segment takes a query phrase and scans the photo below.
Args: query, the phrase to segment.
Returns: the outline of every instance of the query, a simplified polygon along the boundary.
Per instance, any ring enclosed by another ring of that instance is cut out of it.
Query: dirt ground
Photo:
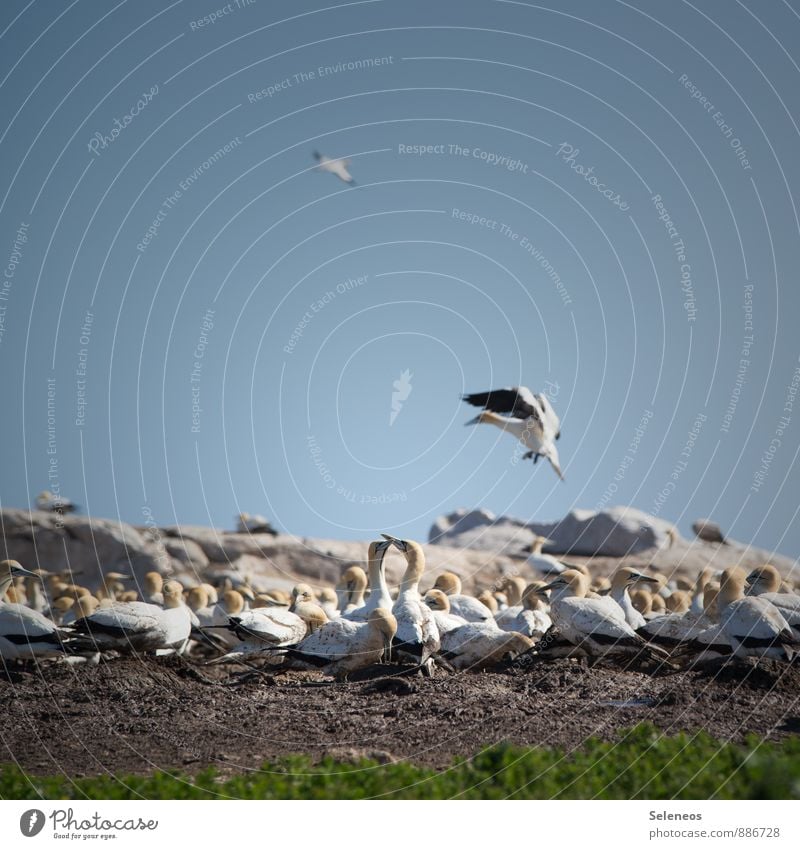
[[[402,760],[438,767],[448,766],[457,755],[467,757],[496,742],[573,748],[590,736],[613,737],[617,730],[647,720],[669,733],[707,729],[720,738],[741,740],[749,731],[774,740],[800,732],[800,667],[773,662],[711,670],[657,674],[599,666],[590,669],[572,660],[542,661],[492,672],[437,673],[434,678],[397,675],[399,668],[375,667],[349,683],[330,683],[309,672],[239,673],[236,669],[203,666],[181,658],[122,658],[93,667],[74,667],[53,663],[34,671],[0,671],[0,762],[14,762],[34,774],[66,774],[72,777],[106,773],[147,773],[157,769],[178,769],[189,773],[212,764],[225,775],[259,767],[264,761],[292,753],[303,753],[316,760],[327,754],[346,760],[368,755],[382,762]]]

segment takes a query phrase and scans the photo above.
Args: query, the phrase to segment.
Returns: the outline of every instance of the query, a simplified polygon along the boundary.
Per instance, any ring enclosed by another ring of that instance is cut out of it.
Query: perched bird
[[[318,601],[319,605],[330,619],[336,618],[340,615],[338,607],[338,599],[335,590],[329,587],[322,587],[318,593]]]
[[[469,622],[494,622],[493,612],[480,600],[462,593],[462,585],[460,577],[452,572],[447,571],[440,574],[434,582],[433,589],[441,590],[448,598],[448,602],[451,613]]]
[[[341,615],[347,616],[365,605],[364,596],[368,583],[367,575],[359,565],[353,565],[344,571],[337,585],[337,593]]]
[[[36,506],[38,510],[43,511],[50,512],[62,515],[72,513],[77,511],[78,505],[66,499],[56,495],[48,490],[40,492],[36,499]]]
[[[364,623],[341,618],[331,620],[303,640],[296,646],[283,650],[288,668],[318,669],[345,681],[352,672],[370,665],[386,661],[390,655],[393,639],[397,631],[397,623],[392,613],[382,608],[375,608]]]
[[[777,607],[791,625],[795,628],[800,627],[800,595],[780,591],[782,581],[781,576],[777,569],[769,563],[752,570],[746,579],[746,586],[745,593],[750,596],[756,596],[767,600]]]
[[[425,557],[422,547],[414,540],[402,540],[383,534],[384,538],[393,544],[405,556],[407,567],[401,582],[399,593],[392,610],[397,624],[396,635],[393,642],[394,652],[398,659],[408,661],[423,666],[428,673],[432,673],[432,655],[438,651],[440,646],[440,638],[435,619],[431,610],[422,600],[419,591],[419,583],[425,568]]]
[[[623,611],[627,624],[634,630],[641,628],[646,624],[645,618],[634,606],[629,593],[629,589],[632,585],[642,582],[656,584],[660,583],[657,578],[643,574],[637,570],[627,566],[621,566],[614,573],[611,580],[610,597],[616,601]]]
[[[784,658],[791,660],[800,649],[800,638],[795,634],[780,610],[764,596],[745,596],[744,591],[746,580],[745,572],[736,566],[723,571],[717,601],[719,611],[721,632],[730,641],[734,655],[741,658],[746,656]]]
[[[727,544],[719,525],[709,519],[699,519],[692,523],[692,530],[700,540],[714,543]]]
[[[517,632],[500,630],[486,622],[469,622],[458,628],[448,631],[441,636],[441,653],[455,669],[481,669],[493,666],[505,659],[513,657],[532,648],[534,644],[530,638]]]
[[[101,606],[88,616],[75,621],[72,626],[73,633],[85,635],[82,645],[90,644],[99,651],[110,649],[125,652],[143,652],[167,649],[183,650],[188,642],[193,624],[197,621],[190,610],[183,602],[181,584],[176,581],[169,581],[163,586],[164,608],[143,602],[117,602],[109,601],[106,607]]]
[[[63,640],[68,635],[57,628],[55,623],[40,613],[24,605],[16,603],[8,603],[0,601],[0,658],[7,660],[25,660],[41,657],[57,656],[64,653]],[[15,576],[32,577],[35,573],[29,571],[13,560],[0,561],[0,600],[4,597]]]
[[[544,545],[552,544],[552,541],[545,536],[536,535],[530,547],[527,559],[527,565],[546,576],[559,574],[563,572],[567,567],[556,558],[551,555],[541,553]]]
[[[534,395],[527,387],[523,386],[465,395],[461,399],[474,406],[484,407],[484,411],[465,424],[470,425],[483,423],[492,424],[514,435],[528,450],[523,459],[533,458],[535,464],[541,455],[550,462],[560,479],[564,480],[559,461],[559,457],[555,442],[560,436],[560,421],[545,394]],[[509,416],[499,415],[508,412]]]
[[[383,563],[387,548],[392,544],[387,540],[371,542],[368,550],[369,596],[366,602],[342,614],[346,618],[356,621],[366,621],[373,610],[380,609],[391,611],[393,603],[385,577]],[[362,578],[358,577],[359,583]]]
[[[424,602],[432,611],[441,638],[446,633],[467,624],[467,620],[461,616],[453,613],[448,596],[440,589],[433,588],[426,593],[424,598]]]
[[[561,636],[574,646],[593,657],[607,655],[635,655],[644,654],[662,660],[668,655],[660,649],[650,645],[627,624],[622,608],[611,597],[586,598],[590,579],[578,570],[569,569],[537,590],[541,596],[550,589],[550,615],[556,628]]]
[[[543,636],[552,625],[552,620],[547,611],[547,605],[544,599],[538,594],[538,590],[544,586],[544,582],[538,581],[527,586],[522,594],[522,603],[520,611],[515,616],[508,616],[498,617],[497,623],[502,630],[509,632],[515,632],[528,637]]]
[[[257,514],[252,515],[248,513],[243,512],[238,514],[237,521],[237,533],[245,533],[258,534],[265,533],[275,536],[278,532],[265,517]]]
[[[153,571],[144,574],[142,596],[144,602],[163,606],[164,602],[163,591],[163,578],[159,572]]]
[[[351,164],[350,159],[332,159],[314,150],[313,155],[318,162],[317,170],[324,171],[333,174],[346,183],[352,186],[355,185],[354,179],[347,169]]]

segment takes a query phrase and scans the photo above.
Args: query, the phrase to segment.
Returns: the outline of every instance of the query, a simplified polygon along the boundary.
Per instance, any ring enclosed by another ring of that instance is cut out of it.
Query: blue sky
[[[286,532],[323,537],[368,538],[383,530],[424,538],[435,517],[458,507],[480,507],[529,519],[554,519],[572,509],[627,503],[677,523],[686,535],[693,518],[711,515],[737,538],[794,555],[800,550],[797,454],[800,444],[797,211],[800,11],[797,3],[649,2],[358,2],[335,5],[289,2],[5,2],[0,13],[2,99],[0,352],[5,406],[1,505],[22,507],[51,485],[97,516],[229,526],[239,510],[264,513]],[[460,394],[520,383],[549,392],[563,423],[561,484],[548,466],[514,462],[514,441],[493,428],[463,428],[472,414]],[[354,188],[314,169],[313,151],[351,159]]]

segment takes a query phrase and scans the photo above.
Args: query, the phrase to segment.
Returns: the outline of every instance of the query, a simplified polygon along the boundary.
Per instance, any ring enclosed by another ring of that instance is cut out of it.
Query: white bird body
[[[533,553],[528,556],[526,564],[546,576],[560,574],[568,568],[555,557],[551,555],[539,553]]]
[[[545,634],[552,624],[551,618],[545,611],[528,609],[523,607],[516,616],[498,618],[497,623],[502,630],[508,632],[516,632],[528,637],[540,636]]]
[[[748,596],[754,596],[765,599],[773,604],[781,613],[790,625],[796,629],[800,628],[800,595],[780,591],[782,580],[781,576],[777,569],[770,564],[766,564],[753,570],[746,579],[746,586],[745,591]]]
[[[743,657],[751,655],[786,658],[786,648],[795,644],[800,648],[800,641],[792,634],[791,627],[779,610],[769,601],[761,597],[745,597],[727,605],[721,612],[720,624],[722,631],[730,641],[736,656]]]
[[[169,648],[182,648],[188,640],[192,628],[191,611],[183,605],[166,609],[143,602],[114,602],[106,607],[100,607],[90,616],[73,622],[73,629],[79,633],[89,634],[100,650],[119,650],[146,651]]]
[[[460,627],[446,632],[441,636],[441,651],[456,669],[491,666],[503,659],[507,654],[517,654],[532,647],[533,643],[529,638],[518,633],[499,630],[489,622],[469,622]]]
[[[479,600],[471,596],[463,594],[448,595],[450,606],[451,614],[462,618],[468,622],[487,622],[492,623],[494,619],[492,612]]]
[[[307,624],[299,615],[281,607],[256,608],[255,609],[228,617],[230,629],[243,640],[236,648],[241,652],[260,651],[267,647],[273,647],[294,645],[300,642],[307,634]]]
[[[316,167],[318,170],[333,174],[346,183],[352,185],[355,183],[354,179],[347,169],[351,162],[349,159],[333,159],[326,156],[315,151],[314,155],[319,164]]]
[[[736,566],[723,571],[717,601],[720,613],[720,629],[729,640],[737,657],[749,656],[787,658],[791,660],[800,649],[800,640],[780,610],[763,595],[745,596],[744,589],[747,578],[742,570]]]
[[[8,660],[21,659],[25,660],[37,657],[49,657],[63,655],[64,651],[60,640],[67,635],[59,630],[52,621],[40,613],[22,604],[0,602],[0,657]]]
[[[417,590],[405,590],[400,593],[392,608],[392,613],[397,621],[396,640],[399,654],[410,656],[416,663],[422,663],[439,648],[440,641],[438,629],[433,613],[423,602]]]
[[[673,613],[669,614],[662,614],[646,622],[638,631],[647,639],[669,645],[676,645],[687,640],[693,639],[708,629],[714,627],[714,623],[707,617],[686,613]]]
[[[443,639],[444,635],[465,625],[468,624],[467,620],[460,616],[440,610],[432,610],[433,614],[440,636],[440,643]]]
[[[101,605],[95,612],[74,622],[71,630],[76,634],[86,635],[97,650],[140,651],[155,651],[174,648],[180,652],[184,651],[188,642],[193,624],[197,624],[197,617],[182,601],[183,586],[175,581],[169,581],[164,586],[165,608],[143,602],[108,602],[105,606]]]
[[[422,600],[418,588],[425,566],[425,557],[422,547],[413,540],[399,540],[387,537],[406,557],[407,567],[402,580],[399,594],[393,605],[392,613],[396,621],[396,632],[393,643],[397,658],[419,664],[425,664],[440,647],[440,636],[432,610]]]
[[[359,669],[386,660],[391,650],[391,641],[396,628],[394,617],[382,607],[373,611],[366,623],[340,618],[327,622],[307,637],[298,645],[288,650],[285,663],[292,668],[313,669],[323,669],[328,674],[346,678],[348,674]]]
[[[445,571],[438,576],[434,584],[433,589],[441,591],[448,597],[448,613],[460,617],[469,622],[493,622],[493,613],[485,604],[476,598],[462,593],[462,585],[460,577],[456,573],[449,571]]]
[[[655,656],[665,656],[663,650],[648,645],[642,636],[637,634],[626,621],[624,612],[617,602],[609,596],[587,598],[589,583],[587,576],[575,570],[568,570],[540,590],[551,590],[550,613],[554,626],[565,640],[592,655],[599,656],[607,654],[638,654],[644,650]]]
[[[484,411],[466,424],[491,424],[514,435],[529,451],[523,458],[533,457],[535,463],[541,455],[547,458],[560,478],[563,479],[555,441],[560,437],[560,421],[545,394],[534,395],[528,387],[521,386],[464,395],[463,400],[472,405],[484,407]],[[501,413],[511,413],[507,417]]]
[[[390,543],[384,541],[371,543],[368,552],[368,562],[369,598],[358,607],[344,612],[344,617],[356,621],[366,621],[372,612],[378,609],[382,609],[391,612],[393,607],[393,603],[385,577],[383,563],[386,551]]]

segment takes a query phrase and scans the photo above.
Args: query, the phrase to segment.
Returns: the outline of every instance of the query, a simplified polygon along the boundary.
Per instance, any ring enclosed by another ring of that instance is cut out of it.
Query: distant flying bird
[[[560,421],[545,394],[534,395],[529,388],[521,386],[461,396],[463,400],[474,406],[484,407],[484,411],[465,424],[470,425],[484,423],[492,424],[514,435],[528,450],[523,459],[533,458],[535,464],[541,455],[547,458],[560,478],[564,479],[559,463],[559,457],[555,442],[560,436]],[[510,412],[510,416],[498,415]]]
[[[329,172],[335,175],[344,182],[350,185],[355,185],[354,179],[347,169],[351,162],[349,159],[332,159],[314,150],[313,154],[318,163],[317,170]]]

